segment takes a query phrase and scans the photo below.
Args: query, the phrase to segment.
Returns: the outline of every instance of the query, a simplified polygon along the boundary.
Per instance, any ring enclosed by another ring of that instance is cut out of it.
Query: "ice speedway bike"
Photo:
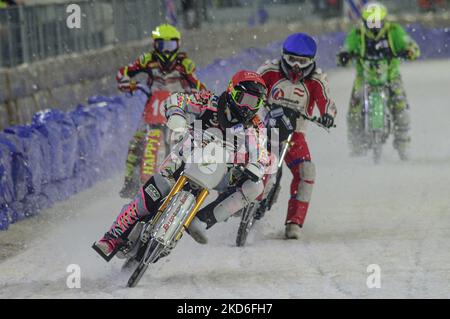
[[[145,127],[145,133],[144,142],[138,146],[138,150],[140,162],[134,171],[133,177],[132,190],[128,193],[132,196],[138,191],[139,187],[145,183],[155,172],[167,155],[170,148],[170,140],[169,142],[170,132],[166,125],[166,120],[164,108],[164,101],[170,96],[170,92],[166,90],[157,90],[151,93],[147,86],[135,81],[130,82],[131,92],[139,91],[143,93],[147,96],[147,100],[143,114],[143,118]]]
[[[127,284],[128,287],[136,287],[149,265],[156,263],[159,259],[168,255],[173,250],[196,215],[201,206],[212,190],[217,187],[228,172],[229,168],[227,160],[219,160],[211,159],[199,162],[191,161],[186,162],[176,182],[154,215],[145,217],[134,225],[125,239],[125,243],[108,256],[100,253],[105,260],[109,261],[117,254],[126,259],[122,267],[125,272],[132,272]],[[206,131],[197,131],[192,129],[177,146],[181,147],[188,138],[194,143],[194,147],[209,148],[213,142],[216,147],[223,149],[230,159],[235,150],[234,146],[224,141],[223,138]],[[245,175],[245,171],[242,166],[231,164]],[[202,136],[202,141],[195,137]]]
[[[351,53],[350,58],[361,63],[363,72],[362,99],[362,105],[360,121],[361,133],[360,131],[359,143],[362,148],[363,155],[371,151],[373,158],[375,164],[380,164],[383,146],[386,142],[391,134],[393,127],[392,115],[388,105],[389,93],[388,85],[389,75],[389,65],[394,56],[384,57],[363,57]],[[402,52],[396,57],[406,59],[407,52]]]
[[[293,133],[296,129],[296,120],[300,117],[312,122],[322,128],[329,132],[329,129],[320,124],[317,117],[310,117],[290,108],[275,104],[271,104],[270,109],[271,117],[280,119],[277,122],[278,133],[276,138],[281,142],[281,150],[277,164],[276,171],[272,174],[266,174],[263,179],[265,187],[263,192],[256,200],[245,207],[237,216],[241,216],[241,220],[238,229],[236,237],[236,246],[241,247],[246,245],[248,236],[255,223],[263,217],[266,211],[270,211],[273,205],[276,201],[280,190],[280,185],[282,174],[282,168],[283,162],[289,148]],[[295,119],[293,124],[289,119]]]

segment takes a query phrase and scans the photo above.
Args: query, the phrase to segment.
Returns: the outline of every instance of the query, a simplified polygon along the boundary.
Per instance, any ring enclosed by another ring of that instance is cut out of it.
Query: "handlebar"
[[[149,98],[150,98],[152,94],[151,93],[149,89],[146,85],[144,85],[139,82],[131,82],[130,85],[131,89],[132,87],[132,92],[138,90],[142,92]]]
[[[400,52],[399,51],[396,55],[392,54],[388,55],[390,56],[385,56],[384,59],[386,59],[390,61],[396,58],[398,58],[404,60],[409,60],[409,52],[405,50]],[[379,59],[364,57],[359,55],[355,53],[348,53],[348,61],[353,60],[373,61],[381,60],[384,58],[379,58]],[[340,55],[342,53],[341,51]],[[347,62],[346,66],[348,64]]]
[[[329,128],[326,127],[322,125],[319,121],[320,118],[315,116],[314,117],[310,117],[305,114],[301,113],[300,111],[289,108],[290,115],[294,116],[295,119],[302,117],[303,118],[314,123],[315,124],[324,129],[328,132],[330,132]],[[282,106],[282,105],[274,103],[270,105],[270,109],[281,108],[284,110],[286,108]],[[331,126],[333,127],[333,128],[337,126],[335,125]]]

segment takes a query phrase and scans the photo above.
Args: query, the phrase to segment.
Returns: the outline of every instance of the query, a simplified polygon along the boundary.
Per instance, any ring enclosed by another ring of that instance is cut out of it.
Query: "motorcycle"
[[[362,129],[359,139],[364,154],[372,150],[373,154],[373,159],[376,164],[380,163],[383,146],[393,130],[392,114],[388,106],[389,92],[388,88],[389,72],[389,65],[394,56],[375,57],[363,57],[352,54],[349,58],[359,61],[362,67],[364,81],[362,87],[363,106],[361,110],[360,125]],[[395,58],[407,59],[407,52],[400,52]]]
[[[282,167],[284,159],[290,146],[291,140],[296,127],[295,123],[291,123],[287,118],[295,118],[302,117],[307,120],[312,122],[329,132],[329,129],[320,124],[317,117],[310,117],[295,110],[281,106],[274,103],[271,107],[273,112],[278,112],[278,110],[283,110],[284,115],[289,115],[285,117],[281,117],[280,125],[277,127],[280,129],[278,139],[279,141],[283,141],[283,145],[276,168],[275,176],[272,174],[266,174],[263,179],[265,187],[263,193],[253,202],[243,209],[240,215],[241,219],[236,238],[236,244],[239,248],[245,246],[248,236],[256,221],[261,219],[264,215],[266,211],[270,211],[271,208],[276,201],[280,190],[280,185],[282,174]]]
[[[271,187],[267,187],[267,184],[272,176],[267,174],[263,178],[263,182],[266,186],[262,194],[253,202],[248,205],[241,213],[241,221],[238,230],[236,240],[236,245],[239,247],[244,247],[248,236],[256,220],[261,219],[266,211],[270,210],[277,197],[280,188],[279,186],[282,174],[282,167],[283,161],[289,147],[290,142],[292,138],[292,132],[284,143],[282,152],[277,166],[277,170],[275,178],[275,184]]]
[[[362,120],[363,134],[362,139],[364,143],[366,150],[373,150],[373,159],[376,164],[380,162],[383,146],[389,137],[391,132],[391,114],[387,104],[389,94],[387,89],[389,61],[380,59],[362,59],[363,73],[364,80],[362,96],[363,96]]]
[[[103,256],[108,262],[119,252],[125,260],[122,269],[127,271],[132,270],[132,274],[127,283],[127,287],[135,287],[138,283],[149,266],[169,254],[176,246],[185,231],[189,226],[212,189],[216,188],[228,172],[228,166],[227,161],[207,160],[199,163],[186,162],[180,175],[168,194],[158,209],[156,214],[147,217],[136,223],[125,240],[125,244],[108,256]],[[179,145],[189,137],[194,142],[194,146],[205,148],[211,143],[217,143],[216,147],[225,148],[227,155],[234,151],[234,146],[227,143],[212,133],[192,130]],[[203,142],[195,144],[195,134],[203,134]]]

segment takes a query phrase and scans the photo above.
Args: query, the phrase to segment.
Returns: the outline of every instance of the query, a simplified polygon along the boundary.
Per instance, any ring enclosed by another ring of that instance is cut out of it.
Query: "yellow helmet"
[[[155,30],[152,31],[152,36],[153,40],[161,39],[162,40],[179,40],[181,39],[181,35],[179,31],[173,26],[169,24],[162,24],[158,26],[157,26]]]
[[[173,67],[179,49],[181,36],[180,32],[173,26],[169,24],[162,24],[157,27],[152,32],[153,44],[157,58],[160,62],[164,69],[169,70]]]

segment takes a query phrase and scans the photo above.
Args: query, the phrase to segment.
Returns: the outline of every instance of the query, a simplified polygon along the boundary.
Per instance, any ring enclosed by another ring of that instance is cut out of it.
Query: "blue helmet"
[[[281,64],[281,68],[285,74],[292,82],[296,82],[302,80],[311,74],[314,70],[316,65],[315,62],[317,51],[317,45],[314,39],[306,33],[296,33],[287,37],[283,45]]]

